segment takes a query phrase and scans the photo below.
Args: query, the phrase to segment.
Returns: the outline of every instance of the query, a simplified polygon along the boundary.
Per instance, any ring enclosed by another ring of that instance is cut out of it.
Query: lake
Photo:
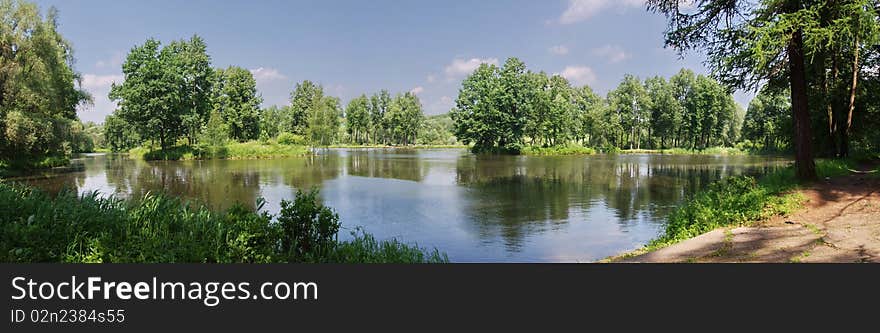
[[[118,155],[89,154],[74,160],[76,171],[27,180],[29,184],[54,192],[66,187],[82,193],[94,191],[126,197],[138,197],[150,192],[164,192],[205,203],[220,210],[238,202],[254,208],[258,198],[265,198],[264,210],[277,214],[282,199],[293,199],[297,189],[320,188],[323,201],[338,212],[343,226],[340,239],[350,238],[349,233],[359,227],[381,239],[395,238],[445,252],[455,262],[588,262],[637,248],[661,234],[667,214],[691,195],[717,179],[738,174],[759,175],[787,165],[789,160],[774,157],[634,154],[547,157],[474,155],[463,149],[323,149],[313,156],[266,160],[165,161],[147,162]]]

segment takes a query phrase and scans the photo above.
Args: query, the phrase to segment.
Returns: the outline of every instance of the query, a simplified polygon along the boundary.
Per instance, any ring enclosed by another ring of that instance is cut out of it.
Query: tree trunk
[[[840,142],[841,148],[841,157],[848,157],[849,149],[849,132],[851,128],[853,112],[854,112],[859,70],[859,56],[860,52],[858,35],[856,35],[854,43],[854,50],[853,48],[854,55],[852,67],[852,80],[850,90],[850,95],[845,128],[843,128]]]
[[[787,48],[787,52],[789,61],[792,110],[795,130],[794,141],[796,174],[798,179],[805,181],[817,179],[811,143],[810,122],[807,93],[807,89],[803,48],[803,38],[801,30],[797,30],[793,34]],[[788,3],[797,4],[798,1],[792,1]]]

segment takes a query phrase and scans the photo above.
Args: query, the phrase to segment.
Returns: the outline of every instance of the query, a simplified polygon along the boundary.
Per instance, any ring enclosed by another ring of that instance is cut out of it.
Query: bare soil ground
[[[749,227],[741,227],[719,229],[659,250],[624,259],[618,262],[791,262],[856,263],[867,262],[880,263],[880,175],[858,172],[847,176],[825,179],[799,191],[807,198],[803,208],[791,216],[774,218]],[[867,165],[859,169],[868,169]]]

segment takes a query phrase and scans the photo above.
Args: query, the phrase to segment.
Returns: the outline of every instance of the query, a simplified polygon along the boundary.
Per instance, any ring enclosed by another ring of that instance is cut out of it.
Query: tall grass
[[[209,263],[331,262],[385,262],[406,263],[447,261],[444,255],[394,240],[379,242],[366,233],[357,234],[352,241],[336,241],[335,230],[327,246],[302,247],[302,237],[296,237],[304,225],[311,225],[310,212],[330,210],[300,192],[292,210],[282,211],[278,218],[266,213],[258,213],[238,205],[224,211],[214,212],[203,206],[160,194],[149,194],[137,200],[124,200],[113,197],[99,197],[96,192],[80,196],[70,191],[64,191],[54,197],[30,187],[0,182],[0,262],[38,262]],[[296,221],[299,227],[292,227],[284,221]]]

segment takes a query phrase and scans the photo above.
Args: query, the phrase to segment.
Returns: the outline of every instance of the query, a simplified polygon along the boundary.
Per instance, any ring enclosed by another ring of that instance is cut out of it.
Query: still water
[[[661,233],[667,214],[690,195],[720,178],[740,174],[758,175],[786,165],[789,161],[776,158],[749,156],[621,155],[543,157],[509,156],[477,156],[460,149],[415,150],[393,149],[331,149],[318,151],[314,156],[267,160],[229,160],[162,162],[146,162],[115,155],[88,155],[76,160],[78,171],[26,182],[53,192],[65,187],[74,188],[81,193],[94,191],[126,197],[139,197],[146,193],[163,191],[186,198],[198,200],[218,209],[226,208],[238,201],[253,208],[259,197],[266,199],[264,210],[277,214],[282,199],[293,199],[297,188],[320,187],[323,201],[338,212],[344,228],[340,238],[350,237],[348,232],[359,226],[380,239],[396,238],[446,252],[454,262],[581,262],[592,261],[639,247]]]

